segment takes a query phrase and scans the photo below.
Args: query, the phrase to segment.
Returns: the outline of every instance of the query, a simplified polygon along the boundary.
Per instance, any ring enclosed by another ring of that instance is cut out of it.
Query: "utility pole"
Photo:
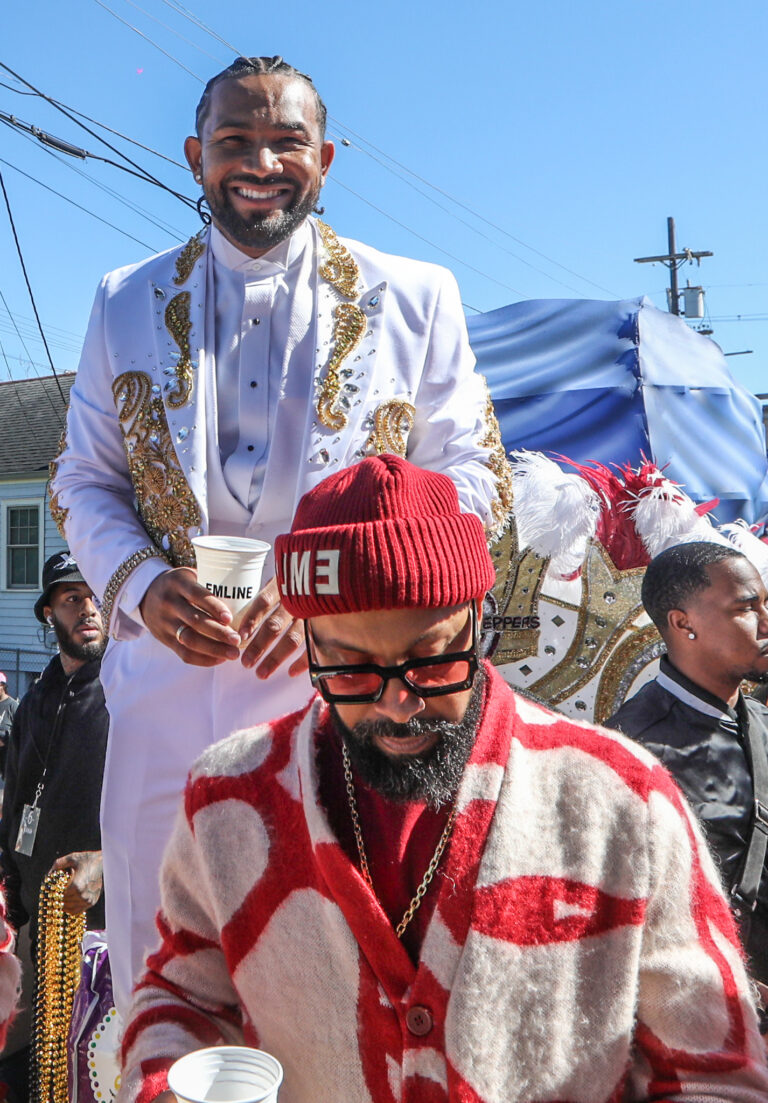
[[[701,257],[710,257],[714,255],[711,251],[693,251],[685,248],[682,252],[677,252],[676,247],[674,219],[670,216],[667,220],[668,236],[668,254],[638,258],[634,258],[636,263],[662,263],[669,268],[670,273],[669,304],[669,311],[676,315],[680,315],[680,292],[678,286],[678,270],[684,263],[696,261],[700,265]]]
[[[670,276],[671,312],[678,316],[679,313],[678,266],[672,262],[669,269]],[[668,237],[668,255],[672,258],[676,257],[675,225],[673,217],[668,217],[667,221]]]

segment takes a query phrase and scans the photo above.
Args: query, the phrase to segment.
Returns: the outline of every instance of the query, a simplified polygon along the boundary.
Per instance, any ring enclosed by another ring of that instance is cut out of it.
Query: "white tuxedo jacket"
[[[209,353],[204,346],[207,237],[202,236],[200,253],[183,281],[178,279],[179,248],[107,275],[97,293],[71,403],[66,441],[51,488],[66,539],[96,593],[101,596],[123,563],[152,542],[176,564],[193,561],[162,539],[176,519],[192,536],[209,531],[211,507],[207,457],[215,440]],[[375,451],[400,450],[414,463],[452,475],[465,509],[477,512],[489,528],[504,488],[493,463],[493,422],[484,381],[474,371],[457,285],[449,272],[436,266],[383,254],[354,241],[347,245],[361,272],[355,301],[367,319],[364,336],[343,363],[347,424],[339,431],[318,424],[314,387],[322,378],[333,347],[333,288],[320,278],[313,324],[315,360],[287,358],[263,492],[244,533],[269,540],[289,524],[299,497],[329,473]],[[146,416],[153,401],[168,425],[155,424],[152,442],[144,441],[152,474],[178,466],[177,476],[158,487],[142,520],[134,506],[137,492],[141,503],[141,477],[131,478],[128,436],[135,423],[129,408],[136,402]],[[117,599],[110,633],[117,638],[133,638],[143,629],[122,614]],[[191,383],[188,399],[179,406],[176,378],[187,342]],[[188,322],[168,323],[168,306],[181,295],[188,297]],[[163,489],[170,490],[185,510],[162,508]],[[403,437],[402,451],[391,440],[392,428]],[[375,433],[377,419],[391,430]],[[319,253],[324,248],[315,230]]]
[[[84,576],[109,607],[111,641],[101,671],[111,722],[102,816],[109,938],[118,999],[125,999],[130,976],[153,938],[157,866],[190,763],[211,741],[302,706],[312,691],[307,677],[291,679],[281,669],[265,683],[234,661],[209,670],[187,666],[146,631],[136,608],[152,578],[171,564],[193,565],[190,536],[210,531],[210,518],[224,515],[213,496],[229,493],[220,475],[216,431],[212,338],[206,298],[207,233],[187,244],[106,276],[98,291],[71,400],[66,435],[51,484],[53,511]],[[475,373],[457,286],[450,272],[432,265],[383,254],[357,242],[336,242],[329,255],[326,236],[313,224],[316,257],[311,343],[286,358],[262,495],[249,520],[236,532],[269,542],[289,528],[298,499],[326,475],[377,451],[398,451],[418,465],[445,472],[455,480],[464,509],[476,511],[490,529],[508,510],[506,464],[484,379]],[[339,302],[357,308],[358,343],[342,358],[349,336],[333,328]],[[317,413],[326,378],[336,370],[335,420],[344,426],[329,429]],[[333,261],[329,278],[319,274],[326,260]],[[274,572],[268,561],[264,580]]]

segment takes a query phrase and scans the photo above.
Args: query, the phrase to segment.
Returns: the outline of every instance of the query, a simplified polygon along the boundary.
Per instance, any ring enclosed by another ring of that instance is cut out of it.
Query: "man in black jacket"
[[[52,626],[61,649],[22,699],[15,716],[8,745],[3,813],[0,823],[0,859],[7,892],[9,919],[16,930],[29,920],[33,953],[36,941],[38,900],[41,884],[51,868],[71,870],[71,878],[64,897],[65,910],[75,915],[88,910],[88,926],[104,926],[99,819],[101,788],[108,729],[108,716],[99,677],[101,658],[106,642],[100,615],[94,603],[92,592],[71,556],[66,552],[50,557],[43,568],[43,591],[34,608],[37,619]]]
[[[668,767],[702,822],[732,900],[754,978],[768,1007],[768,870],[765,857],[768,838],[768,708],[741,693],[742,680],[759,680],[768,674],[768,593],[755,567],[736,549],[709,542],[678,545],[660,554],[648,565],[642,587],[642,603],[661,634],[667,650],[657,677],[623,705],[607,723],[646,746]]]

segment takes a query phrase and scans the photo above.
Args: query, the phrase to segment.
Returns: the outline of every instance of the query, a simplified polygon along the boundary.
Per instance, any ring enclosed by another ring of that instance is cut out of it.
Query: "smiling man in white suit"
[[[325,108],[310,78],[276,58],[240,58],[208,83],[197,110],[196,133],[185,141],[187,161],[203,193],[198,206],[206,226],[183,246],[106,275],[98,291],[71,400],[67,431],[52,475],[52,510],[91,585],[101,598],[111,640],[101,671],[112,723],[102,809],[108,932],[118,1003],[124,1003],[146,947],[154,941],[158,864],[189,764],[210,743],[233,730],[299,708],[311,692],[296,624],[280,603],[270,559],[264,578],[269,580],[237,633],[225,606],[197,583],[192,538],[201,533],[250,536],[269,542],[288,527],[300,496],[328,474],[373,453],[394,452],[453,477],[464,509],[478,513],[490,533],[502,523],[510,507],[510,480],[486,386],[475,370],[456,282],[446,270],[339,239],[327,224],[311,216],[333,159],[334,145],[325,138]]]

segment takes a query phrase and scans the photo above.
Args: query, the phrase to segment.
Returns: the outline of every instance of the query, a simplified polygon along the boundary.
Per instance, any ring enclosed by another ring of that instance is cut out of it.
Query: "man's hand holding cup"
[[[145,625],[158,640],[176,652],[184,663],[204,667],[212,667],[239,656],[240,636],[231,626],[233,614],[223,601],[213,596],[209,590],[198,583],[194,570],[190,568],[176,568],[157,576],[148,588],[139,606]]]

